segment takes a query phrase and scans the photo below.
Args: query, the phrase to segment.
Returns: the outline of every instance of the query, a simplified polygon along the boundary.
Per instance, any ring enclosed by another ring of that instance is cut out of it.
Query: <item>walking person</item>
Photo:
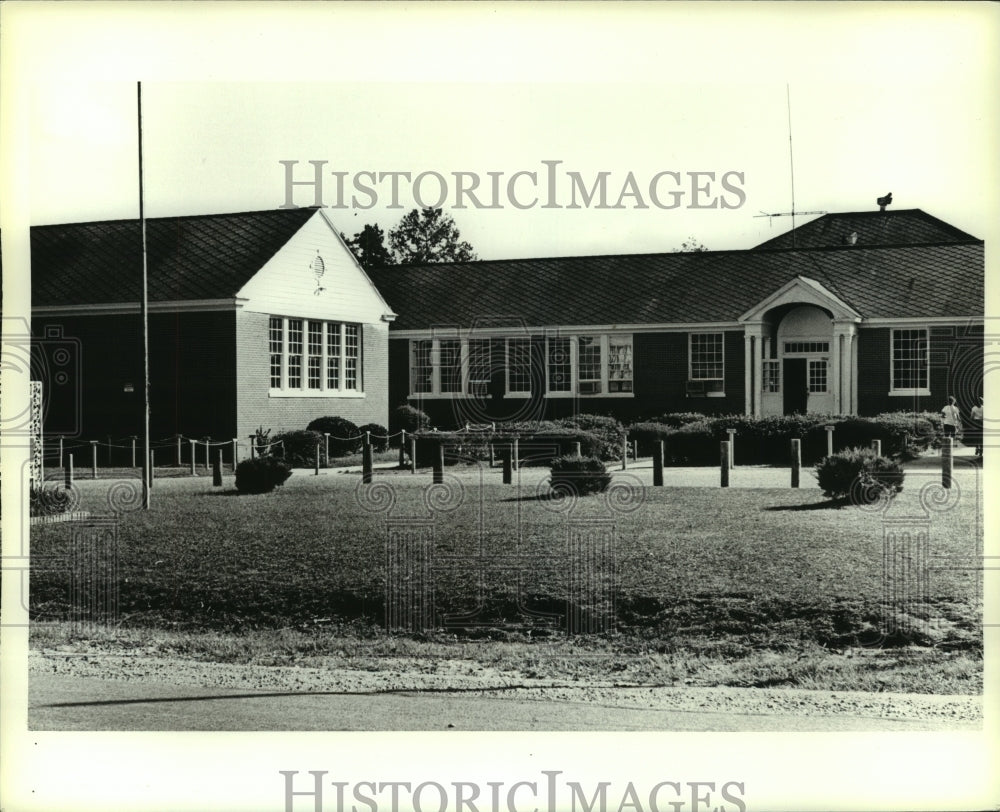
[[[955,438],[961,425],[961,413],[956,404],[956,398],[949,395],[947,404],[943,407],[941,411],[944,434],[945,437]]]
[[[983,396],[979,396],[977,404],[972,407],[970,415],[970,430],[975,446],[975,456],[983,456],[983,450],[984,440],[983,433],[984,425]]]

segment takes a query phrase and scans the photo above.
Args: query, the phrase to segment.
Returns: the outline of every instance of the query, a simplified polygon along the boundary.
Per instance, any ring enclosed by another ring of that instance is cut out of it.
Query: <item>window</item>
[[[467,393],[475,397],[487,397],[491,376],[491,339],[470,339],[468,343],[468,370]]]
[[[302,361],[303,339],[303,323],[301,319],[289,319],[288,324],[288,389],[298,389],[302,387]]]
[[[764,360],[762,368],[762,383],[764,392],[773,393],[780,392],[780,370],[779,361],[775,360]]]
[[[345,348],[344,367],[344,388],[350,390],[359,390],[360,329],[359,325],[344,325],[344,344]]]
[[[433,392],[433,365],[432,354],[433,340],[419,340],[413,342],[412,383],[412,392],[420,394],[427,394]]]
[[[928,383],[928,335],[926,329],[893,329],[891,336],[892,366],[891,373],[892,391],[901,394],[929,394]]]
[[[269,343],[270,365],[270,388],[281,388],[282,381],[283,340],[284,324],[283,319],[273,317],[269,318]]]
[[[572,392],[571,339],[564,337],[548,337],[547,370],[548,392]]]
[[[529,394],[531,390],[531,339],[524,337],[508,338],[506,343],[507,355],[506,371],[507,375],[507,392],[514,394]]]
[[[577,340],[578,344],[577,348],[578,390],[580,394],[596,394],[602,391],[602,382],[601,345],[600,338],[580,336]]]
[[[687,388],[688,396],[705,396],[718,397],[724,395],[724,337],[722,333],[691,333],[689,337],[689,378]]]
[[[632,392],[633,373],[632,368],[632,336],[610,336],[608,340],[609,349],[608,358],[608,392]]]
[[[830,349],[830,342],[818,342],[799,341],[795,342],[784,342],[784,354],[795,353],[829,353]]]
[[[827,392],[827,363],[826,359],[808,360],[808,391],[811,393],[823,393]]]
[[[271,394],[319,396],[330,394],[342,394],[347,390],[360,391],[360,325],[278,317],[270,317],[268,325],[269,373]]]
[[[308,375],[308,388],[316,390],[321,389],[322,375],[322,360],[324,323],[311,320],[308,324],[308,359],[307,363]]]
[[[457,339],[440,339],[439,347],[440,391],[444,393],[457,393],[462,391],[461,380],[461,341]]]

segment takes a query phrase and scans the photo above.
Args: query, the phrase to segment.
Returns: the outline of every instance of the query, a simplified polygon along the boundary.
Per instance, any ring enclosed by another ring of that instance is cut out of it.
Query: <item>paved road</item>
[[[879,715],[879,711],[831,714],[778,712],[742,712],[671,708],[677,690],[668,688],[618,689],[595,696],[589,689],[560,688],[448,691],[441,690],[366,692],[237,690],[226,688],[110,680],[36,672],[30,679],[29,727],[34,730],[301,731],[312,730],[495,730],[800,731],[896,731],[980,729],[980,720],[893,718]],[[703,689],[697,694],[710,702],[713,689]],[[761,692],[750,688],[758,706]],[[718,689],[731,698],[735,689]]]

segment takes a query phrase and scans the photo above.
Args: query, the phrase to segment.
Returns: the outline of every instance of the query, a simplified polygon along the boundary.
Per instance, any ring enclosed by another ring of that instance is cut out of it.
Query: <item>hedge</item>
[[[320,465],[325,467],[328,463],[325,451],[325,438],[321,432],[309,430],[298,430],[279,433],[273,438],[273,442],[282,442],[283,454],[279,451],[279,457],[293,467],[313,467],[316,462],[316,450],[318,444],[320,457]],[[331,437],[331,448],[333,442]]]
[[[452,464],[456,462],[489,460],[489,445],[493,444],[497,460],[501,455],[503,446],[518,438],[518,457],[523,465],[549,465],[554,457],[575,453],[575,443],[579,443],[582,455],[599,457],[604,444],[601,438],[593,433],[574,428],[559,427],[555,425],[532,423],[533,431],[509,431],[510,426],[523,424],[504,424],[504,431],[481,431],[419,432],[414,435],[417,439],[417,465],[428,466],[433,463],[436,443],[445,443],[445,464]]]
[[[331,457],[338,457],[352,455],[361,450],[362,438],[358,426],[349,420],[338,416],[327,416],[315,419],[308,424],[307,430],[329,435],[329,453]]]

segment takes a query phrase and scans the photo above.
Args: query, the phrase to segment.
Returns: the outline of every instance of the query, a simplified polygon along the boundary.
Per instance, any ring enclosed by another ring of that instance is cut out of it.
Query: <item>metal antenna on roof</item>
[[[795,212],[794,172],[793,145],[790,106],[790,88],[786,82],[786,104],[788,120],[790,177],[791,195],[791,211],[783,213],[770,213],[762,212],[754,217],[769,217],[769,225],[772,217],[791,216],[792,220],[792,227],[790,231],[793,249],[795,246],[795,215],[798,214],[802,215],[825,214],[825,211]]]

